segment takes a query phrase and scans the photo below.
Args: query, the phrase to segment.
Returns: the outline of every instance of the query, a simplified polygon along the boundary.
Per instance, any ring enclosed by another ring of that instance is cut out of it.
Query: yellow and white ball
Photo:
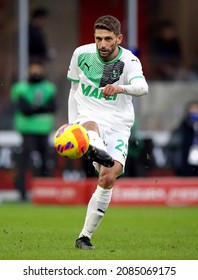
[[[87,151],[89,147],[90,140],[86,129],[82,126],[78,124],[63,124],[56,132],[54,138],[54,146],[58,154],[64,157],[66,157],[72,159],[77,159],[83,156]]]

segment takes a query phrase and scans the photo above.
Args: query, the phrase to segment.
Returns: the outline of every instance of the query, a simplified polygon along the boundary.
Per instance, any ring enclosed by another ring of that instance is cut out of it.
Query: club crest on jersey
[[[120,73],[119,69],[114,69],[111,73],[111,78],[114,79],[118,79],[120,75]]]

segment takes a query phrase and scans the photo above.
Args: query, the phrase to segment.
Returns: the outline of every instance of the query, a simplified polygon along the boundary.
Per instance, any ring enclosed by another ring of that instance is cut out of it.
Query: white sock
[[[99,186],[97,186],[96,190],[93,194],[89,202],[86,216],[84,226],[79,236],[79,237],[86,236],[90,239],[92,235],[99,225],[108,207],[111,200],[112,193],[112,189],[105,189]]]
[[[97,132],[90,130],[89,129],[88,133],[90,140],[90,144],[97,148],[101,149],[107,152],[107,150],[103,140],[99,135]],[[97,172],[99,173],[100,165],[98,163],[94,162],[93,161],[93,165]]]
[[[106,150],[105,145],[102,138],[101,138],[97,132],[90,130],[88,130],[88,134],[90,139],[90,144],[100,149]]]

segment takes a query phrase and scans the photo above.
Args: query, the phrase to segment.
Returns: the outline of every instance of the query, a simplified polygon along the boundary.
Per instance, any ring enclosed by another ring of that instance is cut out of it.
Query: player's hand
[[[105,86],[103,90],[103,94],[104,98],[107,98],[109,96],[114,96],[115,94],[122,93],[123,91],[123,89],[119,86],[111,84],[109,84]]]

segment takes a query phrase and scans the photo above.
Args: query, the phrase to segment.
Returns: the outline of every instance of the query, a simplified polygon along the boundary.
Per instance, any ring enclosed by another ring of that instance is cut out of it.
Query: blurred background
[[[197,153],[193,166],[193,174],[182,174],[182,158],[180,149],[182,140],[182,136],[177,132],[186,114],[186,107],[190,101],[198,101],[198,29],[197,24],[198,2],[193,0],[107,0],[96,2],[89,0],[47,0],[0,0],[0,184],[1,188],[13,188],[13,181],[16,174],[17,160],[20,156],[22,141],[21,135],[15,130],[14,123],[15,108],[10,97],[12,84],[27,78],[27,66],[32,57],[28,49],[29,43],[28,30],[35,8],[45,10],[45,22],[42,29],[46,45],[46,51],[43,55],[43,61],[47,70],[47,78],[57,86],[55,122],[54,131],[60,126],[67,122],[67,101],[70,85],[66,79],[67,71],[73,50],[80,45],[93,42],[93,24],[98,17],[105,14],[110,14],[116,17],[121,21],[124,38],[122,46],[131,50],[139,57],[142,63],[144,73],[149,85],[149,92],[148,96],[133,99],[136,113],[136,122],[132,132],[126,169],[125,177],[174,176],[198,176],[197,169]],[[91,166],[81,160],[70,161],[57,156],[52,146],[53,131],[49,137],[49,151],[51,155],[47,164],[51,171],[51,176],[66,179],[75,179],[95,176]],[[30,170],[29,175],[42,176],[39,172],[41,163],[39,154],[35,152],[32,158],[34,171]],[[189,145],[196,144],[197,128],[193,123],[194,142]]]

